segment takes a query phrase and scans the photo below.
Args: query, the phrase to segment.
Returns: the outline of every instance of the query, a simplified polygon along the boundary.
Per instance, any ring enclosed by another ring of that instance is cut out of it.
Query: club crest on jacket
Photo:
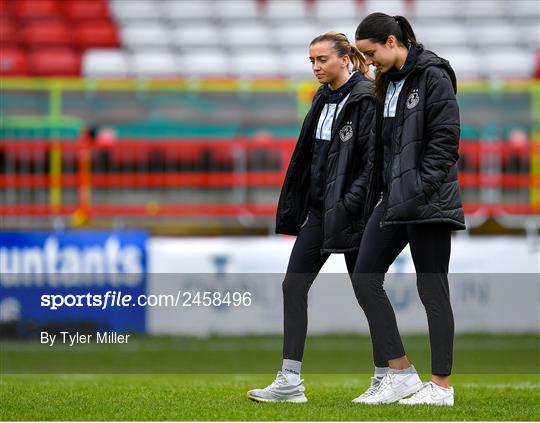
[[[342,142],[346,142],[352,138],[353,134],[352,122],[347,122],[347,124],[343,127],[341,129],[339,133],[340,138]]]
[[[419,102],[419,98],[418,89],[414,89],[408,97],[407,99],[406,106],[409,109],[411,109],[415,107]]]

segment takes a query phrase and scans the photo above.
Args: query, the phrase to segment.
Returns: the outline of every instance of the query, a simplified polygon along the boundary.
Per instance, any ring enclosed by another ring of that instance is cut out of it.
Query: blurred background
[[[0,211],[4,228],[96,227],[138,227],[156,234],[272,234],[277,198],[299,129],[316,87],[307,56],[309,41],[328,29],[346,33],[353,43],[355,28],[363,17],[375,10],[407,16],[424,45],[449,61],[458,74],[462,129],[460,177],[469,229],[490,233],[531,228],[530,217],[538,214],[540,168],[538,138],[540,111],[539,3],[534,0],[503,1],[369,0],[231,0],[207,1],[167,0],[4,0],[0,1],[1,77]]]
[[[535,0],[215,0],[0,0],[0,289],[0,320],[5,336],[28,336],[46,324],[58,329],[70,325],[162,334],[185,334],[281,332],[280,278],[225,278],[226,273],[284,273],[294,238],[274,235],[274,218],[278,196],[300,127],[318,85],[313,79],[307,48],[313,37],[330,30],[345,32],[353,43],[355,29],[363,17],[374,11],[409,17],[421,43],[449,61],[458,75],[458,99],[461,112],[460,179],[468,229],[454,236],[451,272],[485,274],[453,284],[457,331],[538,331],[540,190],[540,3]],[[180,317],[163,308],[125,310],[106,313],[64,309],[52,313],[39,307],[38,297],[44,293],[102,292],[118,287],[129,293],[157,293],[173,290],[252,290],[256,295],[249,319],[241,313],[227,321],[224,307]],[[408,284],[389,284],[398,313],[402,312],[405,331],[424,332],[427,324],[415,292],[414,277]],[[322,320],[311,327],[321,332],[368,331],[353,300],[350,314],[333,327]],[[415,272],[407,249],[390,269],[397,273]],[[339,292],[330,283],[319,291],[323,302],[339,293],[352,299],[347,280]],[[537,277],[490,281],[493,273],[530,273]],[[324,268],[328,272],[346,272],[340,256],[333,257]],[[118,273],[140,273],[136,281],[108,277]],[[189,273],[215,274],[204,281],[185,277]],[[165,281],[158,274],[181,276]],[[79,274],[102,275],[84,280]],[[79,275],[60,279],[58,274]],[[29,275],[49,274],[50,278]]]

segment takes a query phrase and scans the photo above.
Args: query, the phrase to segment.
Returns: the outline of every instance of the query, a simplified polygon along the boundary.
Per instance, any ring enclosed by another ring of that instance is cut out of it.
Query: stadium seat
[[[496,1],[490,2],[488,7],[485,0],[468,0],[461,3],[458,10],[458,15],[471,21],[471,23],[477,23],[485,20],[487,24],[494,19],[504,18],[503,2]]]
[[[513,25],[506,23],[504,24],[496,23],[490,24],[483,24],[471,26],[469,30],[469,35],[470,43],[473,44],[479,48],[492,47],[500,46],[502,48],[507,48],[513,46],[517,46],[521,41],[521,34],[518,34],[519,28],[517,28]]]
[[[171,42],[171,33],[165,25],[155,22],[157,23],[131,23],[121,28],[121,32],[122,44],[126,47],[133,49],[140,49],[146,47],[158,47],[167,48]]]
[[[475,50],[463,48],[459,48],[454,50],[437,50],[436,53],[441,57],[449,61],[457,76],[458,80],[476,80],[481,78],[481,58]]]
[[[27,45],[32,47],[49,46],[64,46],[73,44],[72,33],[68,25],[62,21],[58,20],[30,20],[22,30],[22,39]]]
[[[330,31],[334,31],[343,33],[347,36],[349,41],[353,43],[355,39],[355,35],[356,29],[360,21],[356,19],[351,19],[347,20],[343,19],[342,19],[332,21],[328,20],[322,20],[318,26],[319,30],[317,35]]]
[[[214,15],[214,2],[207,0],[167,0],[161,4],[163,15],[170,19],[180,21],[203,20],[210,20]]]
[[[359,15],[358,3],[354,0],[316,0],[314,6],[313,13],[313,17],[320,20],[332,20],[357,18]]]
[[[175,57],[170,51],[135,51],[131,56],[129,60],[129,67],[131,74],[137,77],[174,77],[178,75],[178,65]]]
[[[13,47],[2,47],[0,51],[0,75],[7,76],[22,76],[28,74],[28,60],[27,55],[25,50],[19,48]]]
[[[537,26],[538,24],[537,20],[540,16],[540,6],[537,0],[514,0],[510,2],[504,2],[504,6],[506,14],[511,16],[515,18],[525,18],[533,20],[536,20]]]
[[[218,50],[214,51],[203,51],[205,52],[199,50],[191,52],[187,52],[177,57],[178,65],[178,73],[185,77],[226,77],[231,76],[231,62],[226,56],[224,52]]]
[[[112,49],[92,49],[87,51],[84,55],[82,63],[82,73],[84,76],[100,78],[122,78],[128,76],[128,66],[127,59],[124,52],[122,50]]]
[[[19,39],[17,26],[13,20],[5,17],[0,19],[0,44],[2,48],[8,46],[15,46],[19,44],[20,39]]]
[[[63,2],[65,17],[71,20],[106,20],[110,18],[107,0],[71,0]]]
[[[61,14],[60,3],[56,0],[18,0],[15,4],[15,10],[16,14],[19,19],[38,18],[54,18],[62,15]]]
[[[93,47],[102,47],[104,48],[109,47],[111,48],[120,46],[120,43],[117,28],[115,24],[107,20],[103,20],[99,21],[79,21],[74,28],[75,33],[75,37],[77,44],[81,49],[85,49]]]
[[[286,50],[282,56],[280,56],[281,61],[282,65],[288,76],[294,79],[309,79],[313,77],[313,74],[310,61],[309,60],[307,47],[306,49]]]
[[[221,42],[221,34],[218,27],[214,25],[206,24],[195,25],[191,24],[189,25],[181,25],[176,27],[172,32],[172,41],[175,45],[184,49],[189,49],[194,50],[209,47],[219,46]]]
[[[124,23],[124,21],[135,20],[158,20],[161,18],[160,3],[152,0],[110,0],[110,10],[117,21]]]
[[[307,51],[309,44],[320,32],[318,26],[308,23],[299,23],[293,26],[284,24],[277,26],[272,30],[272,41],[275,43],[285,51],[291,48],[297,48],[304,47],[305,51]]]
[[[265,14],[267,18],[275,21],[292,20],[302,20],[306,19],[308,15],[307,2],[303,0],[290,0],[286,1],[278,0],[268,0],[266,4],[266,12]]]
[[[427,0],[415,0],[413,3],[413,7],[411,15],[416,21],[424,21],[428,23],[434,19],[441,20],[451,20],[458,14],[459,4],[456,0],[439,1]]]
[[[267,26],[259,24],[252,24],[248,25],[241,25],[227,26],[223,27],[222,32],[220,36],[225,43],[227,45],[234,49],[241,47],[256,47],[264,48],[268,46],[273,37]]]
[[[80,73],[80,57],[78,53],[69,48],[64,48],[58,47],[56,48],[47,48],[31,51],[29,55],[30,70],[33,75],[40,76],[78,76]]]
[[[391,15],[397,15],[408,16],[408,12],[406,6],[405,0],[366,0],[365,5],[364,14],[367,15],[376,12],[382,12]]]
[[[258,4],[256,0],[244,1],[246,0],[221,0],[214,3],[215,11],[215,16],[221,19],[225,22],[232,20],[248,19],[253,20],[258,17]]]
[[[428,25],[416,25],[414,29],[417,40],[425,45],[425,47],[436,52],[440,49],[447,49],[450,47],[467,47],[469,40],[467,33],[467,28],[463,25],[450,22],[440,21],[442,22],[433,22]]]
[[[0,18],[11,18],[13,13],[14,13],[14,6],[13,8],[14,3],[11,1],[1,0],[0,3]]]
[[[526,50],[520,51],[516,50],[510,51],[504,51],[497,49],[498,50],[489,51],[484,54],[482,62],[486,73],[486,77],[494,79],[525,79],[534,77],[535,65],[535,61],[534,56],[531,52]]]
[[[231,56],[231,60],[233,64],[233,69],[236,76],[243,77],[273,78],[285,75],[285,71],[282,67],[282,63],[272,51],[259,51],[251,53],[240,52]]]

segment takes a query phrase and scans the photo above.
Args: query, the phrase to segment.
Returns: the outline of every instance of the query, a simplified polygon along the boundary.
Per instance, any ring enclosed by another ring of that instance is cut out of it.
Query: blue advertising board
[[[140,231],[83,231],[37,232],[0,232],[0,322],[13,321],[25,322],[33,325],[87,323],[99,330],[130,332],[144,332],[146,328],[145,321],[145,307],[138,306],[134,300],[147,292],[147,233]],[[120,299],[132,298],[132,300],[121,304]]]

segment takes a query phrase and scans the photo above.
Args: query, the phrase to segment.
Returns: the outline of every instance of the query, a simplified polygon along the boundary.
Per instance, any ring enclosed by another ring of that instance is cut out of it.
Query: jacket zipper
[[[400,95],[397,102],[396,107],[396,113],[395,118],[393,123],[392,134],[392,141],[390,153],[390,162],[386,173],[387,181],[387,193],[389,197],[392,172],[393,163],[394,159],[395,139],[395,134],[397,125],[398,117],[398,113],[400,117],[403,112],[402,104],[405,97]],[[382,228],[385,224],[385,218],[387,210],[388,201],[385,202],[383,211],[381,219],[379,223],[379,227]],[[406,79],[401,90],[400,89],[400,94],[403,92],[407,92],[406,90],[410,84],[410,79],[411,73],[406,78]],[[383,168],[384,166],[384,152],[383,154]],[[393,96],[395,94],[395,90]]]

